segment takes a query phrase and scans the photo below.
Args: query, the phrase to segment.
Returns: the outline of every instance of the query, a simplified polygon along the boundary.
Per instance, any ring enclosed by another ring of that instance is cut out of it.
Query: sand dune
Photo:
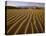
[[[11,34],[24,34],[37,33],[43,33],[45,31],[44,28],[45,30],[44,25],[45,27],[44,22],[45,22],[44,19],[44,9],[33,9],[29,8],[31,9],[7,9],[7,29],[6,33],[10,35]]]

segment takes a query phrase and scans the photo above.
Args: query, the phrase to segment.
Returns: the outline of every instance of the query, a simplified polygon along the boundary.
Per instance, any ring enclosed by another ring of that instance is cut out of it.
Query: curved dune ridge
[[[24,34],[37,33],[43,33],[44,31],[44,9],[7,9],[7,34],[11,35],[12,34]]]

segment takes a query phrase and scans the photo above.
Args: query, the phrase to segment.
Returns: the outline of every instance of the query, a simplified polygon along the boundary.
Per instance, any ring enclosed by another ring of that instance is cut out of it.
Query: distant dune
[[[28,7],[19,7],[9,6],[5,6],[5,8],[12,9],[23,9],[21,8],[26,9],[30,8],[35,9],[33,8],[38,9],[45,9],[42,7],[34,7],[36,6]]]

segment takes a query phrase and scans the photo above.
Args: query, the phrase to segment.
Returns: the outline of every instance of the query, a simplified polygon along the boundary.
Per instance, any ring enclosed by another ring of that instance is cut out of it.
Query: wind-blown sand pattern
[[[44,15],[44,9],[36,9],[28,8],[30,9],[26,8],[28,9],[7,9],[7,20],[6,18],[7,22],[7,29],[6,33],[9,35],[16,34],[26,34],[37,33],[41,33],[45,32],[45,26],[44,22],[45,24]]]

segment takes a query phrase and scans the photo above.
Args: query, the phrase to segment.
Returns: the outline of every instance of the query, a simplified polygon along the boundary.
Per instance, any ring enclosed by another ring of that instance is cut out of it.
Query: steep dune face
[[[7,29],[6,33],[10,35],[13,34],[24,34],[37,33],[43,33],[45,30],[44,31],[45,27],[44,21],[45,23],[44,16],[44,9],[7,9]]]

